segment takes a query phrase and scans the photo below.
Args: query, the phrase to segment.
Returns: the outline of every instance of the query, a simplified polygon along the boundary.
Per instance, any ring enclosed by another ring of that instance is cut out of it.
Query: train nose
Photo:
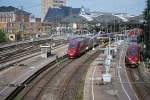
[[[68,51],[68,55],[71,56],[76,56],[76,50],[74,49],[69,49]]]
[[[131,61],[133,63],[137,63],[138,62],[138,58],[136,57],[130,57],[128,58],[130,62]]]

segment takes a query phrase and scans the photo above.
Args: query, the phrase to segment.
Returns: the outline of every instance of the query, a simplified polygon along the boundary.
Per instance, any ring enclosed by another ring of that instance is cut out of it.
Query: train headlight
[[[127,59],[131,61],[133,59],[129,57],[127,57],[129,58]]]

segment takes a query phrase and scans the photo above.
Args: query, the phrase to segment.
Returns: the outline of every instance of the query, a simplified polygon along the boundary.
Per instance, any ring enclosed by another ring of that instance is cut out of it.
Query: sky
[[[95,11],[108,12],[125,13],[128,13],[130,15],[137,15],[141,14],[144,9],[145,9],[146,5],[146,0],[68,0],[67,2],[67,6],[70,6],[76,8],[81,8],[79,7],[84,6],[86,8],[90,8],[91,11]],[[24,9],[24,10],[29,12],[36,16],[36,17],[40,17],[40,8],[41,0],[0,0],[0,6],[11,6],[9,5],[16,7],[21,8],[22,5]]]

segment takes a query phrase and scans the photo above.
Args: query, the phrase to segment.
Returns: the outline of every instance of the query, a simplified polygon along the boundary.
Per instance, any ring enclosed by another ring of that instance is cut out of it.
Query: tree
[[[150,0],[147,0],[147,6],[144,11],[144,17],[146,21],[150,22],[148,19],[149,19],[150,13]]]
[[[5,33],[1,30],[0,31],[0,43],[5,42],[6,42],[6,37]]]
[[[146,22],[145,24],[146,24],[145,29],[145,33],[144,36],[145,34],[144,38],[145,36],[144,40],[145,38],[146,49],[146,53],[149,58],[150,58],[150,0],[147,0],[147,7],[145,9],[143,15],[144,13],[144,18]]]

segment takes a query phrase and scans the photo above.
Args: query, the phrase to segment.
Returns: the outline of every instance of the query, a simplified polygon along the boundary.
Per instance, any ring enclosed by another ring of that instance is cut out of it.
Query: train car
[[[132,67],[132,66],[137,67],[139,65],[140,59],[140,47],[138,45],[132,44],[128,46],[126,54],[125,62],[127,66]]]
[[[90,37],[88,43],[88,49],[87,47],[88,50],[93,48],[94,47],[98,45],[98,39],[94,36],[92,37]]]
[[[79,38],[74,38],[70,40],[69,39],[69,44],[67,54],[68,58],[75,58],[80,55],[82,54],[87,50],[88,44],[89,39],[85,37],[77,37]]]

